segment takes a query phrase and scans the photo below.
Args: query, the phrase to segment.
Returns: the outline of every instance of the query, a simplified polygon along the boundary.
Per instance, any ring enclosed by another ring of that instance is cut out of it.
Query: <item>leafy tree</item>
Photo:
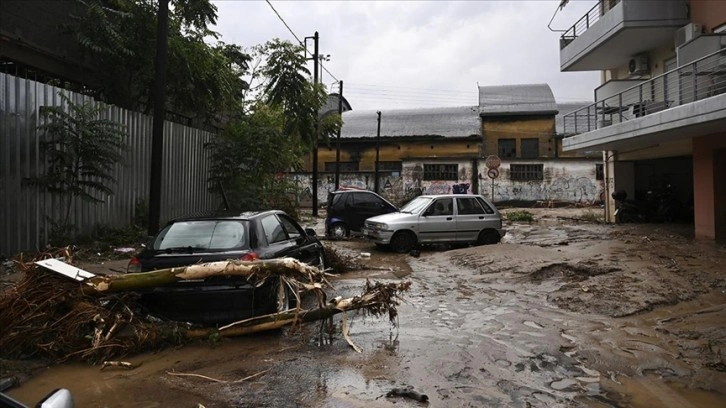
[[[274,39],[261,47],[261,51],[267,58],[265,66],[261,68],[260,73],[264,78],[262,99],[266,103],[281,109],[284,114],[283,131],[291,136],[299,138],[303,145],[310,148],[316,139],[315,128],[315,122],[319,111],[328,98],[324,85],[320,84],[316,86],[311,82],[303,47],[290,42]],[[323,122],[319,122],[318,138],[324,140],[336,132],[342,122],[336,119],[337,115],[333,115]]]
[[[65,200],[65,221],[69,220],[75,197],[90,202],[99,203],[105,201],[99,196],[114,193],[110,185],[116,181],[113,175],[114,167],[123,160],[124,140],[126,133],[125,126],[99,117],[106,108],[103,104],[95,105],[91,103],[77,104],[62,93],[59,94],[65,106],[50,106],[42,107],[41,114],[46,123],[37,128],[46,134],[45,140],[41,144],[46,163],[45,173],[28,179],[27,184],[38,186],[50,193],[60,196]]]
[[[219,35],[207,27],[217,21],[217,8],[208,0],[172,0],[169,17],[167,91],[168,109],[207,124],[216,124],[222,119],[221,115],[239,112],[242,106],[242,95],[249,85],[242,78],[247,71],[250,58],[241,47],[219,41],[211,45],[206,43],[205,38],[219,39]],[[70,28],[75,32],[80,45],[92,56],[98,68],[98,82],[104,84],[95,96],[134,110],[140,110],[150,113],[153,106],[154,64],[156,44],[156,22],[157,0],[76,0],[83,5],[84,13],[75,17],[75,21]]]
[[[287,195],[292,187],[284,178],[276,177],[280,173],[301,165],[301,147],[297,139],[288,137],[282,130],[285,115],[281,110],[265,105],[260,105],[255,108],[254,113],[237,122],[227,126],[220,136],[210,145],[212,166],[210,179],[213,192],[224,188],[230,202],[235,209],[281,208],[294,215],[293,200]]]

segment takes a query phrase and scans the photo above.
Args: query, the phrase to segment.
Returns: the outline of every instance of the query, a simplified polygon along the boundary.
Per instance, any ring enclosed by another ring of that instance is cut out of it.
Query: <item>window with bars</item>
[[[521,158],[535,158],[539,157],[539,138],[526,138],[521,140]]]
[[[597,163],[595,169],[596,180],[604,180],[604,165],[601,163]]]
[[[355,172],[359,171],[359,161],[341,161],[339,168],[341,172]],[[325,172],[336,172],[336,162],[325,162]]]
[[[498,139],[498,156],[501,158],[516,158],[516,139]]]
[[[458,164],[424,164],[424,180],[449,180],[454,181],[458,180]]]
[[[510,164],[510,179],[514,181],[543,180],[543,164]]]
[[[402,162],[400,161],[379,161],[379,171],[392,172],[401,172],[402,170]]]

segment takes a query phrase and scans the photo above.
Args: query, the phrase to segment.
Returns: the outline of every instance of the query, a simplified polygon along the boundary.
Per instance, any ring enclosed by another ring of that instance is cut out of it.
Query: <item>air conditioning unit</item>
[[[628,68],[629,70],[629,74],[634,75],[643,75],[649,73],[649,64],[648,57],[644,55],[640,55],[642,56],[637,56],[632,58],[629,62]]]
[[[701,35],[703,31],[703,25],[694,23],[690,23],[677,30],[675,37],[675,49],[686,43],[691,41]]]

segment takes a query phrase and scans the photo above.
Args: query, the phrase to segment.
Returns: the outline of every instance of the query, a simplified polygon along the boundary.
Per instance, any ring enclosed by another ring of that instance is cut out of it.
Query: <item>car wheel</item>
[[[399,231],[391,238],[390,247],[395,251],[399,253],[406,253],[414,249],[417,243],[417,239],[414,233],[409,231]]]
[[[478,245],[489,245],[499,243],[501,238],[500,235],[496,230],[489,229],[481,231],[478,237],[477,242]]]
[[[341,223],[335,223],[337,224],[333,224],[330,228],[330,234],[332,238],[336,238],[340,239],[348,237],[349,233],[349,229],[348,228],[345,224]]]

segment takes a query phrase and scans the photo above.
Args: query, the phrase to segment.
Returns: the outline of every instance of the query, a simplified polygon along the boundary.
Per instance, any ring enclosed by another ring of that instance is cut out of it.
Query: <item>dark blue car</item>
[[[366,219],[375,216],[398,211],[397,207],[392,204],[384,198],[374,192],[365,190],[342,190],[342,191],[329,192],[327,200],[327,216],[325,222],[325,227],[326,235],[335,238],[349,237],[350,231],[355,231],[359,232],[363,226]]]

